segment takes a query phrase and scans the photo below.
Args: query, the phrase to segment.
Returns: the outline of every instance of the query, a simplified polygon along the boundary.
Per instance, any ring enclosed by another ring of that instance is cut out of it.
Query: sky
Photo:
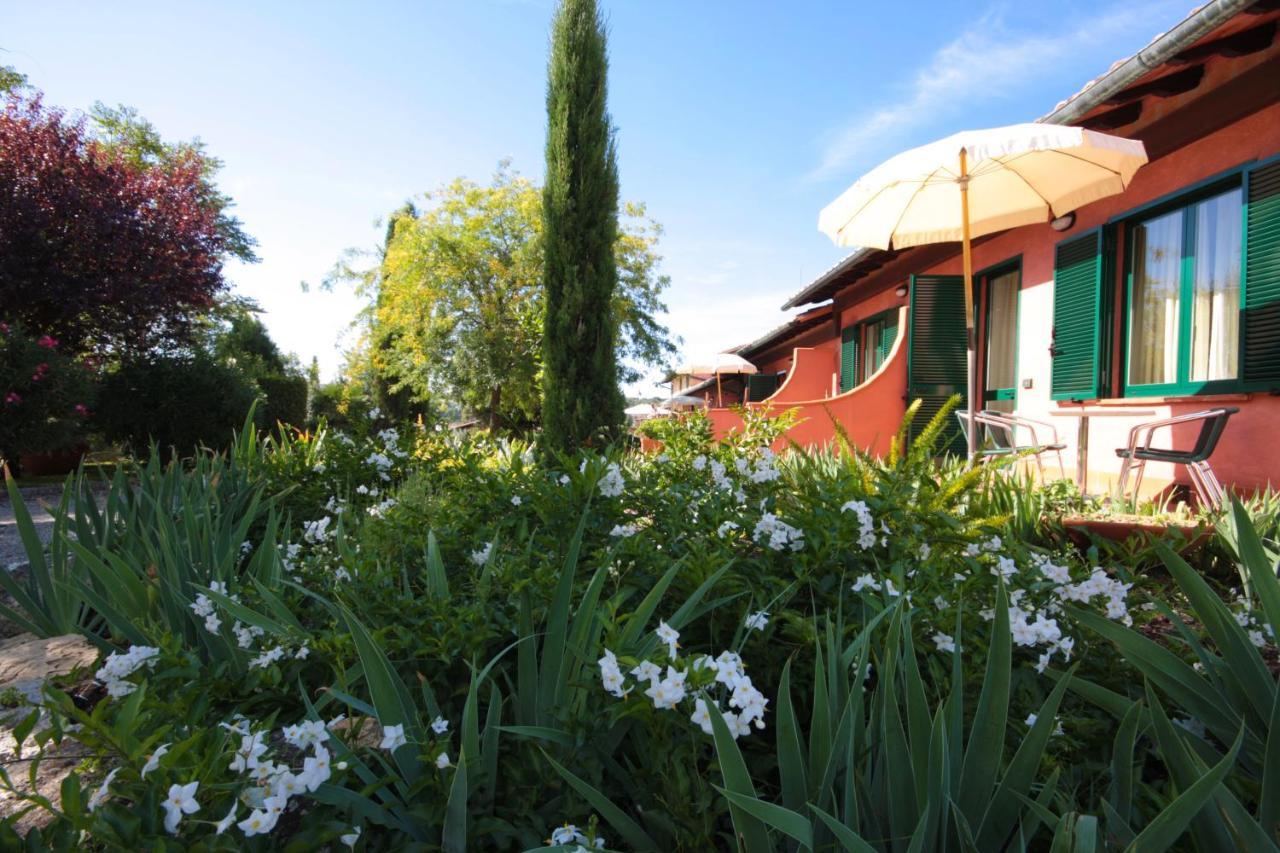
[[[1186,15],[1193,0],[970,2],[927,0],[894,3],[740,0],[601,0],[609,25],[609,105],[617,131],[622,199],[643,202],[665,230],[659,249],[671,280],[664,323],[682,339],[681,354],[696,359],[751,340],[788,319],[779,306],[845,254],[815,228],[819,210],[870,168],[895,153],[959,130],[1033,120]],[[553,0],[467,0],[399,2],[33,2],[0,0],[0,61],[25,73],[49,104],[85,111],[96,101],[134,106],[169,139],[199,138],[226,164],[218,181],[259,246],[260,263],[227,268],[236,292],[257,299],[273,339],[307,363],[315,355],[327,379],[338,375],[360,303],[349,289],[321,290],[317,286],[347,248],[372,248],[381,241],[380,219],[404,201],[461,176],[485,182],[505,157],[522,175],[541,180],[545,129],[545,70]],[[654,393],[648,381],[632,393]]]

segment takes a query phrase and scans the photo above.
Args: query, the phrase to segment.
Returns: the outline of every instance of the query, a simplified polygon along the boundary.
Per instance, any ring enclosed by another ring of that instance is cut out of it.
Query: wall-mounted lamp
[[[1076,219],[1076,215],[1073,211],[1051,220],[1050,226],[1054,231],[1061,232],[1067,231],[1074,226]]]
[[[906,296],[908,292],[908,288],[904,285],[905,286],[899,286],[895,291],[895,295],[900,298]]]

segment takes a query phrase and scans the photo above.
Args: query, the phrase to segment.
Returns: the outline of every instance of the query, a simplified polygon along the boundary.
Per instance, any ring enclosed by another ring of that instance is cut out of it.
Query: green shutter
[[[879,344],[877,348],[876,361],[877,366],[883,365],[887,360],[896,338],[898,317],[896,310],[884,319]]]
[[[1099,396],[1101,317],[1103,274],[1103,231],[1098,229],[1084,235],[1061,242],[1055,248],[1053,310],[1051,396],[1053,400],[1076,399],[1094,399]]]
[[[778,389],[778,375],[774,373],[766,373],[763,374],[748,375],[748,402],[758,402],[764,400],[770,396]]]
[[[841,394],[858,385],[857,376],[858,351],[860,339],[860,327],[858,323],[841,329],[840,389]]]
[[[1241,320],[1242,350],[1242,377],[1247,388],[1270,389],[1280,388],[1280,160],[1249,171],[1246,177],[1246,205],[1243,313]]]
[[[919,276],[911,276],[911,302],[908,333],[908,372],[907,395],[909,401],[921,400],[921,407],[912,423],[910,432],[913,439],[930,421],[953,394],[966,395],[966,337],[964,299],[961,276]],[[965,442],[957,420],[953,416],[945,426],[937,450],[964,455]]]

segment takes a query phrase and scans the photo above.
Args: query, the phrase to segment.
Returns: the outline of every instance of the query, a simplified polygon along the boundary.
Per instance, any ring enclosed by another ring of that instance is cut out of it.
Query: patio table
[[[1093,407],[1075,406],[1077,407],[1059,408],[1048,413],[1052,416],[1063,417],[1074,417],[1079,420],[1077,438],[1077,483],[1081,492],[1085,493],[1087,486],[1087,470],[1089,427],[1090,417],[1148,417],[1156,415],[1156,411],[1151,409],[1140,409],[1110,406],[1097,406]]]

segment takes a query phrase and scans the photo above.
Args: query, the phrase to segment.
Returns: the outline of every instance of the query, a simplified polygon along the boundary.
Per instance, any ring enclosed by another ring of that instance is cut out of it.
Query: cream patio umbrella
[[[975,346],[971,238],[1019,226],[1041,223],[1123,190],[1147,158],[1142,142],[1108,135],[1077,127],[1031,123],[959,133],[897,155],[869,172],[820,213],[819,229],[839,245],[884,249],[896,249],[937,242],[962,241],[968,382],[967,386],[970,423],[976,406]],[[968,454],[973,457],[977,431],[968,429]]]
[[[705,361],[694,361],[684,364],[675,373],[685,375],[715,377],[717,386],[717,405],[722,404],[721,381],[721,375],[750,375],[758,372],[757,367],[735,353],[722,352]]]

